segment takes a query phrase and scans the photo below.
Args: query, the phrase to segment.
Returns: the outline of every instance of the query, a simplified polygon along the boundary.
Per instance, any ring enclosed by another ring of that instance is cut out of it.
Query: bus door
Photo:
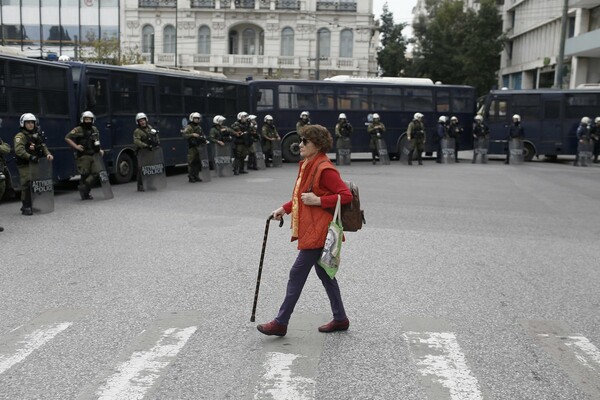
[[[510,110],[510,97],[508,96],[497,95],[492,97],[488,105],[484,118],[484,122],[488,125],[490,132],[490,142],[489,153],[494,154],[501,154],[505,152],[505,148],[507,145],[507,141],[509,125],[512,124]]]
[[[549,93],[542,96],[541,104],[543,116],[541,123],[541,128],[540,139],[537,150],[539,154],[550,155],[555,155],[563,153],[566,150],[563,145],[563,130],[562,123],[563,119],[561,102],[563,97],[562,94]]]

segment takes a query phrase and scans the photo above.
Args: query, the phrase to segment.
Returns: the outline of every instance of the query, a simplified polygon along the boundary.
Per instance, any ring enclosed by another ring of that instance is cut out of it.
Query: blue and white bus
[[[585,89],[558,90],[550,89],[515,90],[498,90],[492,91],[479,101],[481,106],[479,112],[490,129],[490,154],[504,154],[507,143],[508,128],[512,123],[512,116],[516,114],[520,115],[525,134],[524,147],[525,159],[529,161],[535,156],[543,155],[549,158],[555,158],[560,155],[575,155],[577,148],[576,129],[582,117],[586,116],[593,119],[600,115],[600,87],[596,86]]]
[[[353,154],[369,152],[367,127],[373,113],[378,113],[386,127],[386,139],[389,153],[394,157],[399,157],[406,138],[406,130],[416,112],[423,113],[427,133],[426,152],[436,151],[436,142],[432,140],[435,133],[439,116],[456,116],[465,131],[460,144],[460,149],[472,149],[472,124],[476,109],[476,94],[474,88],[467,86],[434,84],[430,79],[414,78],[354,78],[346,76],[338,76],[322,81],[292,80],[266,80],[249,82],[249,89],[251,112],[258,116],[260,122],[268,113],[275,118],[275,123],[282,138],[282,154],[286,160],[295,162],[300,159],[298,146],[299,140],[295,127],[302,111],[309,111],[311,122],[328,127],[332,133],[340,113],[345,113],[354,130],[352,141],[352,150]]]

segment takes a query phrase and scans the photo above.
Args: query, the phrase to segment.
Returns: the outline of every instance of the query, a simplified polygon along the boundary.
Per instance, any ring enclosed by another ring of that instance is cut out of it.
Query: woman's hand
[[[321,199],[313,193],[311,192],[306,192],[308,193],[303,193],[301,194],[301,198],[302,202],[306,205],[313,206],[320,206],[321,204]]]
[[[282,216],[285,215],[285,211],[283,207],[280,207],[272,212],[272,215],[273,219],[277,220],[281,220]]]

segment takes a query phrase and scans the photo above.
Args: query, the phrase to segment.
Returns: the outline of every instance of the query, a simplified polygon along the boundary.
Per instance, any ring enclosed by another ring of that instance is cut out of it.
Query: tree
[[[386,2],[383,8],[383,13],[381,16],[381,47],[377,53],[377,57],[380,71],[382,76],[396,77],[400,76],[407,65],[407,61],[405,56],[407,41],[402,34],[402,30],[405,28],[406,24],[394,24],[393,15],[389,10]]]
[[[87,61],[109,64],[115,65],[138,64],[143,63],[143,58],[141,54],[134,49],[130,49],[123,53],[120,48],[120,41],[115,37],[97,39],[93,33],[88,33],[86,46],[81,50],[83,58]]]
[[[497,81],[496,73],[498,69],[503,43],[501,18],[494,0],[481,0],[478,13],[471,9],[465,10],[463,0],[428,0],[426,3],[427,15],[420,15],[413,24],[414,39],[414,59],[409,71],[413,76],[430,78],[435,81],[454,84],[463,84],[475,86],[480,94],[486,93]]]

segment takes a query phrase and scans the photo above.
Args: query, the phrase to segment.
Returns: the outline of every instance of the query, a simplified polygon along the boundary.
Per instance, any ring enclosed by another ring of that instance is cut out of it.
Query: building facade
[[[121,8],[121,46],[123,51],[141,53],[146,61],[156,64],[225,73],[229,78],[243,79],[288,78],[321,79],[334,75],[375,76],[377,72],[376,50],[378,42],[378,33],[370,0],[134,0],[125,0]]]
[[[119,0],[2,0],[0,8],[0,45],[14,47],[31,57],[51,59],[56,56],[65,55],[71,58],[78,58],[78,51],[92,40],[103,38],[119,39],[120,33],[119,21],[120,11]]]
[[[561,20],[564,0],[506,0],[503,11],[503,27],[508,39],[501,57],[501,63],[499,72],[500,86],[515,89],[548,88],[554,86],[557,61],[560,49]],[[574,88],[584,83],[600,83],[600,0],[570,0],[567,23],[563,77],[559,82],[561,88]]]

